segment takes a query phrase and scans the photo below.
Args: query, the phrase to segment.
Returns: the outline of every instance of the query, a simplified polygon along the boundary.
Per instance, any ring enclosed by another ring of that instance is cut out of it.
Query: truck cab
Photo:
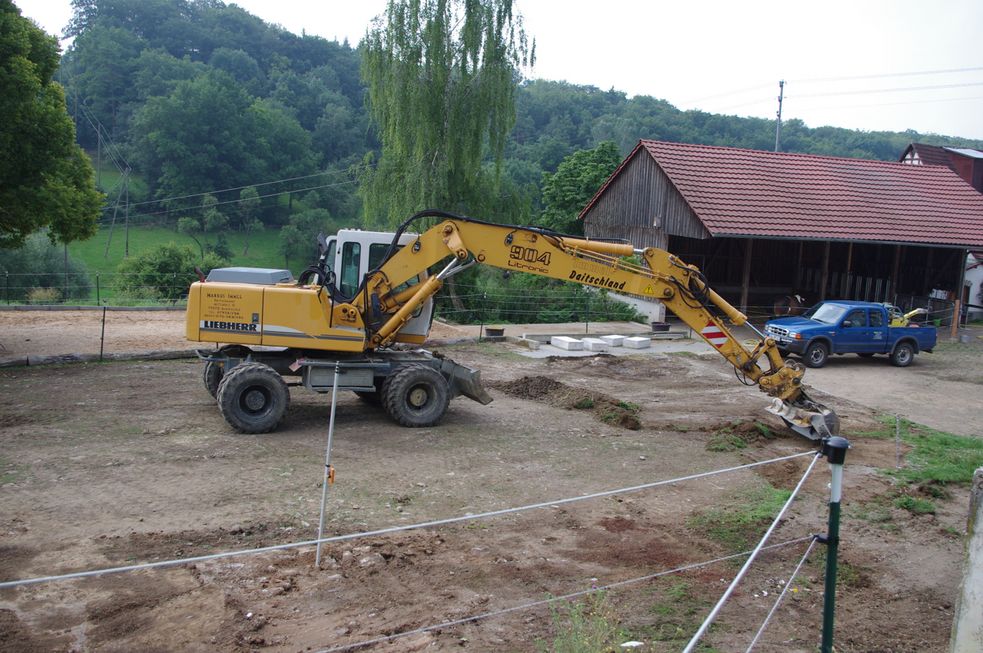
[[[937,341],[936,329],[931,326],[891,326],[891,314],[888,306],[878,303],[840,300],[822,302],[811,308],[804,316],[781,318],[769,321],[764,328],[767,336],[774,338],[781,352],[799,354],[807,366],[817,368],[825,365],[830,355],[852,353],[867,357],[881,354],[886,355],[894,366],[904,367],[912,364],[915,354],[923,351],[931,352]]]

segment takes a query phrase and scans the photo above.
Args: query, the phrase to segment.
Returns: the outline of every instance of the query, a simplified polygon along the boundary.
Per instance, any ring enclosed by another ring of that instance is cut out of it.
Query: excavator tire
[[[203,382],[205,387],[212,397],[216,398],[218,393],[218,389],[224,374],[223,366],[218,361],[206,361],[203,373]]]
[[[247,362],[237,365],[225,374],[219,386],[217,398],[220,411],[228,423],[239,432],[252,434],[272,432],[281,421],[289,405],[289,390],[281,376],[270,367],[261,363]]]
[[[381,395],[383,407],[394,421],[403,426],[415,428],[432,426],[440,422],[446,412],[449,402],[449,389],[447,381],[438,371],[426,365],[418,364],[408,364],[400,367],[385,380]]]

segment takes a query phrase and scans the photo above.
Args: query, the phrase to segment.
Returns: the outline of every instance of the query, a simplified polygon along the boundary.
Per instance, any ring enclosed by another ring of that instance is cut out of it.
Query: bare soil
[[[799,481],[810,459],[804,458],[636,492],[447,526],[327,544],[322,569],[315,569],[313,547],[70,581],[44,583],[0,591],[0,651],[318,651],[368,640],[656,573],[730,553],[735,549],[710,537],[698,516],[768,486],[789,489]],[[273,435],[247,436],[232,433],[201,384],[196,360],[5,368],[0,377],[0,580],[20,579],[307,540],[316,537],[329,409],[329,398],[292,387],[289,417]],[[495,401],[487,406],[455,399],[442,426],[404,430],[355,396],[340,396],[332,460],[338,476],[329,493],[326,532],[344,534],[557,500],[812,450],[810,443],[787,435],[763,410],[767,397],[738,383],[720,358],[652,353],[639,356],[529,359],[510,343],[463,343],[440,348],[457,361],[480,368]],[[837,651],[945,651],[960,572],[968,493],[952,487],[935,515],[913,515],[892,506],[898,489],[884,470],[894,467],[894,443],[859,435],[878,426],[882,408],[867,408],[862,391],[852,389],[848,398],[817,392],[817,398],[835,407],[854,446],[847,459],[837,620]],[[606,597],[621,624],[651,651],[680,650],[740,565],[724,562],[611,590]],[[557,625],[542,607],[396,639],[364,650],[528,651],[551,642]],[[744,650],[804,550],[805,543],[765,553],[736,592],[705,641],[717,650]],[[814,651],[819,640],[822,597],[822,557],[816,551],[756,651]],[[773,541],[779,542],[825,531],[828,468],[820,461]],[[80,321],[56,319],[61,336],[42,329],[44,314],[25,327],[0,312],[0,342],[19,353],[68,353]],[[170,343],[160,315],[134,314],[133,323],[158,325],[142,335],[119,335],[121,347],[190,347],[179,335]],[[980,358],[940,351],[967,369],[946,388],[947,400],[978,397]],[[711,445],[723,430],[738,435],[746,448],[720,452]],[[933,377],[915,365],[906,371],[925,379],[924,396],[931,402]],[[884,362],[870,374],[898,375]],[[911,398],[896,397],[899,411]]]

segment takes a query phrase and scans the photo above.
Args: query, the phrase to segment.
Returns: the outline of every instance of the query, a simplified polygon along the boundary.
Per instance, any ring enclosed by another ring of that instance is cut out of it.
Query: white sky
[[[983,25],[983,3],[979,0],[827,0],[820,2],[753,0],[742,2],[715,0],[514,0],[525,19],[526,32],[537,41],[537,65],[526,77],[558,80],[662,98],[682,109],[698,108],[709,112],[775,118],[779,79],[786,80],[783,119],[799,118],[811,127],[826,125],[867,130],[917,131],[983,140],[983,51],[978,44]],[[234,4],[298,34],[300,30],[357,45],[372,17],[385,10],[386,0],[240,0]],[[70,0],[14,0],[24,13],[50,33],[59,34],[71,15]]]

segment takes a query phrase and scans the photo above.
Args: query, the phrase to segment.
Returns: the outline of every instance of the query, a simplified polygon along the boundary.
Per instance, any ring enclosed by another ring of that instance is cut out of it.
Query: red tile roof
[[[900,163],[642,140],[581,213],[582,219],[631,158],[644,152],[653,158],[711,234],[721,236],[889,242],[968,247],[983,247],[983,196],[946,167],[905,165]]]
[[[938,165],[951,167],[951,159],[949,153],[944,147],[920,143],[911,143],[903,154],[901,160],[908,156],[909,152],[913,151],[922,165]]]

